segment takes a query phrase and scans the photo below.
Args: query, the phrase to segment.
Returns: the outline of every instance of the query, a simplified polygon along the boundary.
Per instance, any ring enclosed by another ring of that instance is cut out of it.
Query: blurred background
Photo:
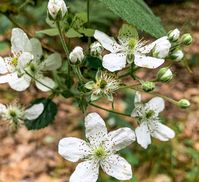
[[[185,49],[186,55],[187,65],[183,65],[177,64],[172,68],[175,74],[175,78],[169,84],[158,84],[157,89],[160,93],[171,97],[177,100],[185,97],[190,100],[192,104],[190,108],[186,110],[182,110],[169,103],[166,103],[166,108],[161,117],[162,121],[176,131],[176,137],[168,142],[160,142],[154,139],[152,144],[146,151],[135,142],[128,148],[121,151],[121,155],[125,157],[133,166],[134,176],[131,182],[199,182],[199,0],[145,0],[159,18],[167,31],[178,27],[183,33],[190,32],[193,36],[193,44]],[[68,182],[69,177],[75,169],[76,164],[66,161],[57,154],[57,142],[63,137],[72,136],[84,138],[83,121],[84,116],[73,101],[69,99],[65,101],[62,97],[54,99],[59,106],[59,111],[54,123],[48,127],[37,131],[28,131],[23,125],[16,134],[11,132],[8,125],[5,121],[0,121],[0,182]],[[48,46],[62,53],[63,51],[57,37],[48,37],[34,32],[44,29],[49,28],[46,22],[47,0],[0,0],[0,56],[6,56],[10,55],[10,37],[11,29],[18,24],[26,30],[37,37]],[[123,21],[115,15],[96,0],[91,0],[91,28],[99,28],[112,35],[116,35]],[[27,104],[35,97],[41,97],[47,95],[38,92],[33,85],[28,91],[21,93],[14,92],[6,85],[0,85],[0,103],[8,104],[17,101]],[[100,113],[107,122],[107,126],[111,130],[117,127],[126,126],[134,127],[134,121],[98,110],[89,107],[89,111],[96,111]],[[114,97],[116,98],[115,107],[118,111],[129,113],[132,111],[133,93],[130,89],[123,93],[119,93]],[[66,0],[71,12],[81,12],[86,10],[85,0]],[[107,176],[102,172],[98,181],[101,182],[116,182],[116,180]],[[155,73],[145,70],[138,73],[144,78],[149,79],[153,77]],[[112,106],[105,99],[100,105],[105,107]],[[83,37],[80,43],[77,39],[71,43],[75,44],[79,43],[83,44],[87,40]],[[150,96],[146,94],[143,99],[149,100]],[[141,36],[151,37],[141,32]],[[20,9],[20,14],[16,13],[18,8]]]

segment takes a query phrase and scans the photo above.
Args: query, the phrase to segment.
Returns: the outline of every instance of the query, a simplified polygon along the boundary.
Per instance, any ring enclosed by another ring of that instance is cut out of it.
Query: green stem
[[[85,79],[81,73],[80,69],[78,65],[72,65],[73,70],[76,75],[77,75],[78,79],[81,83],[85,81]]]
[[[69,51],[65,41],[64,36],[61,29],[60,23],[58,20],[56,23],[59,33],[59,35],[61,42],[62,46],[65,52],[67,59],[69,55]],[[68,61],[66,66],[67,68],[67,75],[69,72],[69,64]]]
[[[88,103],[92,106],[98,108],[102,110],[116,114],[128,117],[133,118],[129,115],[124,113],[122,113],[115,111],[104,108],[98,105],[92,104],[94,103]]]

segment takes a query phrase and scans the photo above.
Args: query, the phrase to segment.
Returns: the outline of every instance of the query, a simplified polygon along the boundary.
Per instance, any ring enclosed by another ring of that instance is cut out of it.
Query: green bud
[[[193,39],[192,40],[192,36],[188,33],[183,35],[182,34],[181,40],[182,44],[186,45],[190,45],[191,44]]]
[[[181,108],[184,109],[188,108],[191,104],[190,103],[187,99],[180,99],[182,100],[178,101],[177,105]]]
[[[147,81],[143,83],[142,84],[142,88],[145,92],[149,92],[155,89],[155,83],[153,82]]]
[[[157,80],[162,82],[166,82],[170,81],[173,77],[172,71],[167,67],[163,68],[162,68],[158,71],[157,76]]]

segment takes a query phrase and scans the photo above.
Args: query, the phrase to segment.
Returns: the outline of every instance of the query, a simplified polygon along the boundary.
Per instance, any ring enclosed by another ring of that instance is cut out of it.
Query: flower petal
[[[108,137],[113,143],[113,147],[111,148],[115,151],[118,151],[126,147],[132,143],[134,140],[135,142],[135,136],[134,131],[129,128],[125,127],[126,128],[121,128],[116,130],[109,133],[108,132]]]
[[[122,53],[117,53],[119,54],[110,53],[112,54],[108,54],[103,57],[103,67],[112,72],[114,72],[122,69],[125,68],[126,64],[126,56]]]
[[[87,160],[89,161],[82,162],[78,164],[75,170],[71,176],[69,182],[96,182],[98,178],[99,172],[99,166],[98,162],[97,162],[94,160]]]
[[[152,98],[147,104],[146,102],[146,107],[158,113],[159,113],[164,110],[165,106],[165,103],[163,99],[159,97],[156,97]]]
[[[44,109],[44,105],[40,103],[41,104],[36,104],[25,110],[25,118],[29,120],[33,120],[39,117],[42,113]]]
[[[10,74],[5,75],[1,76],[0,77],[0,84],[3,84],[9,82],[9,81],[11,78]]]
[[[56,53],[52,54],[49,56],[48,57],[42,64],[43,69],[42,70],[44,71],[49,70],[51,71],[56,70],[61,67],[62,63],[62,60],[60,54]]]
[[[175,134],[175,132],[171,129],[165,125],[159,122],[155,122],[154,124],[153,122],[153,132],[151,134],[153,137],[158,139],[162,141],[167,141],[172,138],[174,138]]]
[[[146,123],[147,122],[143,122],[142,124],[141,122],[141,125],[135,129],[136,136],[138,144],[140,144],[142,147],[146,149],[151,142],[150,132]]]
[[[30,85],[31,81],[31,78],[27,75],[23,75],[22,77],[18,77],[17,74],[18,73],[13,73],[13,75],[12,73],[8,82],[11,88],[17,91],[23,91],[27,89]]]
[[[104,121],[98,113],[91,113],[87,115],[85,119],[85,126],[86,132],[85,130],[86,136],[86,137],[90,142],[92,144],[96,146],[98,146],[107,136],[107,129]]]
[[[0,103],[0,114],[4,113],[6,110],[6,106]]]
[[[32,46],[30,41],[28,37],[24,31],[22,29],[18,28],[14,28],[12,29],[11,44],[12,45],[11,49],[13,53],[24,52],[31,52],[32,50]]]
[[[18,61],[17,68],[18,68],[23,71],[27,64],[31,62],[31,59],[32,61],[34,57],[31,53],[27,52],[24,52],[19,56]]]
[[[3,58],[1,56],[0,59],[0,74],[4,74],[8,72],[6,64]]]
[[[115,40],[104,33],[100,31],[96,30],[94,34],[95,39],[96,39],[101,43],[104,48],[112,53],[116,53],[122,50],[122,46],[118,44]]]
[[[116,179],[121,180],[128,180],[132,178],[132,172],[131,165],[123,158],[118,155],[111,155],[107,157],[100,162],[101,166],[104,171],[105,172],[109,175],[116,178]]]
[[[57,85],[55,83],[51,78],[47,77],[40,77],[36,83],[37,88],[44,92],[50,91],[52,89]]]
[[[150,69],[154,69],[158,67],[164,63],[164,59],[161,59],[148,56],[137,54],[135,54],[135,57],[134,62],[137,66],[142,67],[148,68]]]
[[[35,61],[40,60],[41,56],[42,58],[43,52],[42,47],[40,41],[38,39],[34,38],[30,39],[30,41],[32,46],[32,50],[31,53],[33,54],[34,58]]]
[[[80,139],[72,137],[67,137],[69,138],[64,138],[59,141],[58,148],[58,153],[67,160],[74,162],[78,162],[76,161],[83,159],[89,155],[90,153],[90,149],[86,142]]]

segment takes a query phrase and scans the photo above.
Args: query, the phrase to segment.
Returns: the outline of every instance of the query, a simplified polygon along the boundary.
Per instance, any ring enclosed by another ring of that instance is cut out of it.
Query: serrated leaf
[[[67,31],[66,36],[69,38],[74,38],[79,37],[79,38],[84,36],[75,30],[76,29],[71,28]]]
[[[37,33],[35,34],[45,34],[49,36],[55,36],[59,35],[59,32],[57,28],[50,28],[52,29],[47,29],[35,32]]]
[[[135,26],[139,29],[144,31],[152,35],[153,36],[158,38],[166,34],[165,30],[164,29],[159,20],[153,13],[143,0],[98,0],[101,1],[103,3],[117,15],[119,16],[130,24],[134,25]]]
[[[139,36],[137,31],[135,27],[131,25],[127,24],[123,24],[119,31],[119,34],[118,39],[124,43],[130,39],[128,38],[133,38],[137,40],[139,39]]]
[[[40,116],[37,119],[33,120],[25,120],[25,124],[29,131],[30,130],[34,130],[43,128],[47,126],[51,123],[52,123],[54,119],[56,114],[57,114],[57,105],[50,99],[42,98],[41,98],[34,100],[32,103],[32,105],[42,103],[44,106],[44,110]]]

